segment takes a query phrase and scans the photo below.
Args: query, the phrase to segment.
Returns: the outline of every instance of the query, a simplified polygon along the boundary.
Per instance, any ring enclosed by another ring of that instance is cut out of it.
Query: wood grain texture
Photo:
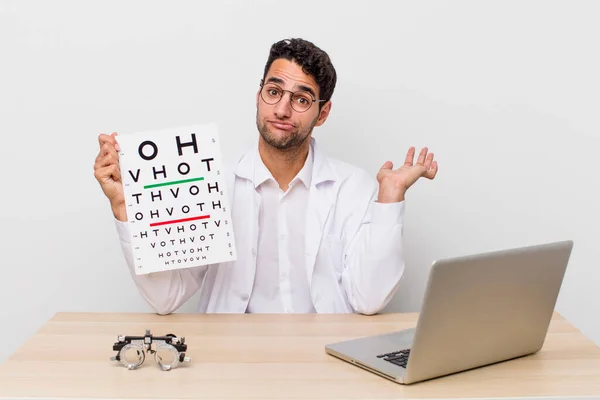
[[[0,367],[0,398],[136,398],[159,399],[265,399],[284,398],[288,399],[425,398],[473,398],[579,396],[600,396],[600,349],[558,314],[554,315],[543,350],[534,355],[408,386],[402,386],[325,354],[324,346],[332,342],[408,328],[416,326],[418,314],[346,315],[326,315],[174,314],[169,315],[116,313],[58,313],[6,361]],[[147,328],[155,335],[173,334],[186,337],[191,363],[169,372],[162,372],[149,354],[140,369],[129,371],[118,363],[108,360],[116,353],[111,349],[118,335],[143,335]]]

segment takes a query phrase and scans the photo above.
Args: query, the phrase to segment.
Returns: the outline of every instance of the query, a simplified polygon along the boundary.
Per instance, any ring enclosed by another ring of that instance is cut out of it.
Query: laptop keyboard
[[[377,355],[378,358],[383,358],[383,360],[390,362],[401,367],[406,368],[410,352],[410,349],[403,350],[384,354]]]

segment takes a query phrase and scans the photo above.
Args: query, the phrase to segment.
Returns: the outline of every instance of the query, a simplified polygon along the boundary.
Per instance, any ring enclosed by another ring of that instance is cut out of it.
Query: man
[[[311,43],[300,38],[276,42],[272,47],[256,97],[256,122],[259,133],[258,145],[242,156],[229,174],[228,188],[238,259],[234,262],[140,275],[135,275],[115,135],[99,135],[100,150],[94,166],[95,175],[111,205],[123,251],[132,276],[142,296],[160,314],[168,314],[176,310],[196,292],[201,291],[198,312],[263,313],[351,313],[374,314],[387,304],[396,291],[404,271],[402,235],[406,191],[421,177],[434,179],[439,166],[425,147],[414,164],[415,148],[409,148],[404,165],[397,169],[388,161],[383,164],[375,180],[360,169],[325,156],[312,136],[313,128],[322,125],[328,118],[332,105],[331,99],[336,83],[336,72],[327,54]]]

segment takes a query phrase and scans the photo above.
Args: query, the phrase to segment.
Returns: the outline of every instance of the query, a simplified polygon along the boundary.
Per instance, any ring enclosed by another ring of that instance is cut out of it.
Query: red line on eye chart
[[[201,216],[193,217],[181,219],[168,221],[153,223],[150,224],[150,227],[159,226],[178,223],[186,222],[210,218],[210,215],[205,215]]]

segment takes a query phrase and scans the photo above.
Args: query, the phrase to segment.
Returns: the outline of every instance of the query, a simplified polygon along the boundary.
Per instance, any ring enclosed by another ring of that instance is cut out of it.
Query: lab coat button
[[[253,257],[256,257],[256,251],[253,247],[251,251]]]
[[[247,301],[249,298],[248,294],[245,293],[241,295],[241,299],[244,301]]]

